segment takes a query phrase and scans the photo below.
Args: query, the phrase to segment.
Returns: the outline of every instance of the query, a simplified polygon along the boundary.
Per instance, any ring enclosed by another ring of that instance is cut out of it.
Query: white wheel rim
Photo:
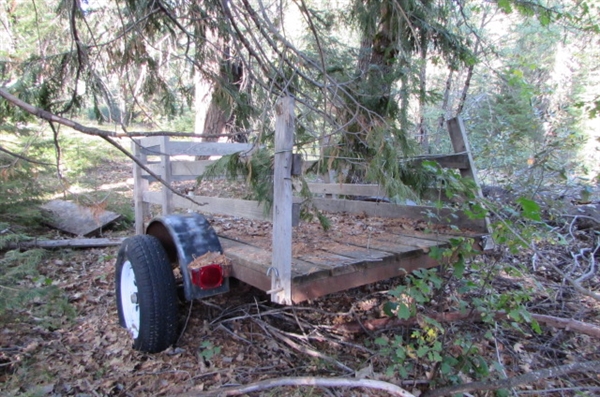
[[[120,297],[121,306],[126,327],[134,339],[138,337],[140,322],[140,315],[138,297],[138,291],[134,272],[130,261],[125,261],[121,270],[120,289],[121,292]]]

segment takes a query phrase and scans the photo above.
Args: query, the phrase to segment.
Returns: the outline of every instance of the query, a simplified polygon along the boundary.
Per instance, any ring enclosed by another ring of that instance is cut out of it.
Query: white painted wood
[[[135,162],[133,165],[134,189],[134,204],[135,226],[135,230],[136,234],[144,234],[144,223],[145,217],[149,212],[149,208],[148,204],[144,202],[143,197],[144,192],[148,190],[149,183],[146,179],[142,178],[142,170]],[[146,164],[147,162],[147,157],[141,150],[140,145],[140,140],[133,140],[132,149],[133,154],[141,163]]]
[[[273,221],[272,244],[271,298],[275,302],[281,304],[292,304],[291,278],[292,246],[292,211],[293,203],[291,174],[293,163],[294,125],[294,99],[290,96],[278,98],[276,106],[274,173]]]

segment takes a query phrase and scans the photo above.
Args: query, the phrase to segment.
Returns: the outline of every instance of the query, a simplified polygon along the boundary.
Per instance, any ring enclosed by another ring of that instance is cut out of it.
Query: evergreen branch
[[[48,111],[38,108],[23,101],[11,94],[7,92],[4,88],[0,88],[0,97],[1,97],[29,113],[37,117],[50,122],[55,122],[72,128],[85,134],[104,137],[116,137],[116,133],[111,131],[103,130],[96,128],[84,126],[74,121],[54,114]]]
[[[55,166],[53,165],[55,164],[38,161],[33,159],[13,152],[1,146],[0,147],[0,152],[3,152],[18,159],[19,159],[35,164],[49,166]]]
[[[110,138],[117,137],[116,133],[98,129],[91,127],[87,127],[68,119],[61,117],[39,108],[33,106],[24,102],[0,88],[0,95],[10,102],[31,114],[50,122],[55,122],[72,128],[76,130],[89,135],[98,136],[105,140],[124,154],[145,171],[159,182],[166,188],[175,194],[199,206],[205,205],[194,200],[188,196],[177,191],[168,183],[158,175],[151,170],[117,142]]]
[[[192,137],[202,138],[203,134],[166,131],[140,132],[136,131],[121,133],[85,126],[70,119],[59,116],[29,104],[19,99],[2,88],[0,88],[0,96],[29,113],[37,117],[50,122],[55,122],[67,126],[85,134],[95,136],[121,138],[127,137],[131,138],[138,137],[161,136]],[[231,137],[242,134],[250,134],[250,132],[235,132],[237,133],[213,135],[220,137]],[[37,162],[27,158],[21,157],[24,160],[45,165],[50,164]],[[17,157],[19,156],[5,149],[1,150]]]

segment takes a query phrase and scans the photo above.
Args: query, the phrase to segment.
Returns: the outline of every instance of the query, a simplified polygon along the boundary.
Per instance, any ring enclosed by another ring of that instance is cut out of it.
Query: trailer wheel
[[[120,248],[116,264],[116,270],[115,281],[117,306],[120,325],[128,330],[133,339],[133,348],[140,351],[152,353],[164,350],[176,342],[178,325],[178,299],[173,271],[165,250],[157,238],[147,235],[138,235],[125,240]]]

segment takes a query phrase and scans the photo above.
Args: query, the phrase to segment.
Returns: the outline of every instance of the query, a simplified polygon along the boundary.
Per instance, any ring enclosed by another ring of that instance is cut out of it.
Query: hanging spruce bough
[[[157,126],[167,119],[189,111],[190,104],[207,98],[203,117],[196,117],[196,132],[211,140],[223,135],[237,141],[250,141],[268,148],[272,142],[272,103],[281,95],[291,94],[296,98],[297,127],[296,150],[319,157],[319,172],[334,170],[348,181],[381,183],[390,197],[407,196],[409,185],[423,185],[431,176],[420,168],[407,168],[402,160],[420,150],[414,139],[409,112],[410,101],[421,88],[419,80],[420,67],[428,49],[454,65],[473,62],[466,40],[445,24],[455,7],[448,1],[349,1],[350,8],[324,4],[318,6],[302,1],[276,6],[261,1],[229,0],[177,5],[165,2],[129,1],[103,4],[72,2],[49,3],[36,11],[33,6],[17,7],[8,29],[19,37],[32,26],[37,25],[35,41],[19,47],[19,62],[7,64],[2,71],[6,90],[29,103],[57,115],[73,115],[86,110],[99,121],[120,124],[125,131],[129,123],[142,122]],[[9,106],[2,114],[16,120],[20,116]],[[63,28],[59,35],[50,29],[57,24]]]

